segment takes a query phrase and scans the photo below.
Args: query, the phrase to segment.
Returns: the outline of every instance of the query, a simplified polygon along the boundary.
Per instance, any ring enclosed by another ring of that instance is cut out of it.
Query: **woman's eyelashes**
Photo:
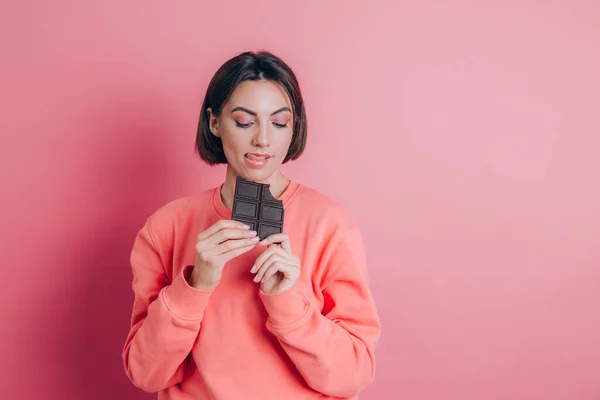
[[[254,122],[250,122],[244,123],[236,120],[235,122],[237,127],[242,128],[247,128],[254,124]],[[272,122],[273,125],[278,128],[282,129],[287,127],[288,125],[288,123],[282,123]]]
[[[252,126],[252,122],[248,123],[242,123],[236,120],[235,123],[236,121],[236,126],[242,128],[246,128],[250,126],[251,124]]]

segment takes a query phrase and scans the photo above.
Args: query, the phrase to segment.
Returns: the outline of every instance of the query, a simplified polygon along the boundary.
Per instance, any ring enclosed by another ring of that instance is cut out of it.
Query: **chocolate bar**
[[[232,214],[232,219],[244,223],[250,227],[250,229],[256,231],[261,241],[271,235],[281,233],[283,230],[284,210],[282,201],[274,198],[269,189],[270,185],[252,182],[238,176],[236,180],[236,184]]]

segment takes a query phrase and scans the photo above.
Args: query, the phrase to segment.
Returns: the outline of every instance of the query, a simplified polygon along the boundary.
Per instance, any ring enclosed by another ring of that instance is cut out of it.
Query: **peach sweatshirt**
[[[263,293],[250,272],[255,259],[266,249],[260,245],[226,264],[219,284],[213,292],[197,290],[185,281],[195,262],[195,245],[198,234],[221,219],[231,219],[231,212],[222,202],[219,188],[169,202],[149,217],[137,236],[131,253],[134,299],[131,326],[122,353],[126,374],[134,385],[147,392],[158,392],[158,398],[164,400],[276,400],[358,398],[358,393],[372,382],[374,375],[374,349],[380,334],[380,322],[368,284],[366,260],[361,235],[354,220],[335,201],[309,188],[292,181],[280,198],[285,208],[284,232],[289,233],[293,253],[301,259],[301,275],[294,287],[283,293],[271,295]]]

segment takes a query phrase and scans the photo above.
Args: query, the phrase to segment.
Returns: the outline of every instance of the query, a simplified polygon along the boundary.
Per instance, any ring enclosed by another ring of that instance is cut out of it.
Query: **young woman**
[[[282,60],[267,52],[246,52],[227,61],[216,73],[209,85],[201,111],[196,143],[199,156],[209,164],[228,164],[223,185],[194,195],[169,202],[149,217],[137,236],[131,253],[134,299],[131,326],[122,354],[127,375],[136,386],[148,392],[159,392],[158,399],[275,400],[357,398],[360,391],[372,383],[374,376],[374,349],[380,334],[380,323],[367,280],[367,269],[361,234],[355,221],[338,203],[310,188],[288,179],[280,171],[281,164],[299,157],[304,150],[306,138],[306,116],[300,89],[294,73]],[[273,235],[262,241],[244,224],[230,219],[237,176],[256,182],[269,184],[272,195],[283,202],[285,212],[284,233]]]

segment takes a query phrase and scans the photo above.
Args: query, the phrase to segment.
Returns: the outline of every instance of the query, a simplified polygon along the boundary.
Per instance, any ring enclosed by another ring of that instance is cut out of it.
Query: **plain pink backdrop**
[[[269,49],[287,60],[298,74],[307,103],[309,139],[305,156],[284,168],[288,176],[332,196],[348,206],[363,227],[370,264],[373,289],[383,322],[375,384],[364,393],[363,399],[458,400],[594,400],[600,398],[600,10],[598,1],[400,1],[392,2],[326,1],[291,2],[273,1],[124,1],[80,2],[64,1],[4,1],[0,7],[0,147],[2,275],[0,329],[2,398],[28,400],[131,400],[154,398],[134,388],[125,377],[120,357],[130,318],[132,295],[128,257],[133,238],[146,216],[168,200],[220,184],[224,169],[204,166],[192,151],[201,100],[211,75],[224,60],[246,49]]]

